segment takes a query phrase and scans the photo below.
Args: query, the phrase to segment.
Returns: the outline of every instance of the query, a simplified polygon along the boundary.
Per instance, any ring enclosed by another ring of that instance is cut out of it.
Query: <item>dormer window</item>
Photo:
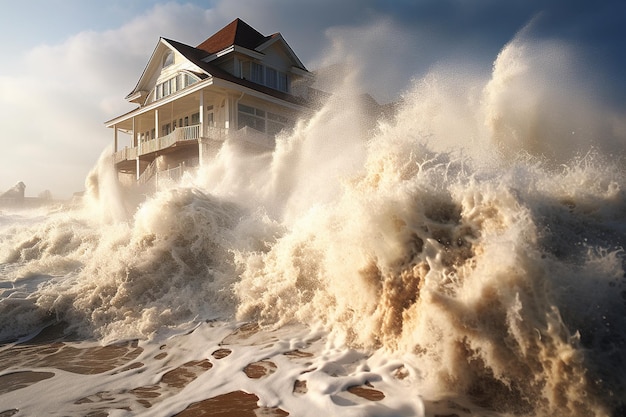
[[[267,86],[273,89],[285,92],[289,92],[289,78],[287,73],[261,64],[256,62],[242,62],[241,67],[241,74],[242,78],[247,79],[258,84]]]
[[[260,84],[264,84],[264,67],[260,64],[253,62],[252,61],[250,70],[251,72],[250,79],[254,82]]]
[[[172,51],[168,51],[163,58],[163,63],[162,67],[165,68],[173,64],[174,62],[174,55]]]

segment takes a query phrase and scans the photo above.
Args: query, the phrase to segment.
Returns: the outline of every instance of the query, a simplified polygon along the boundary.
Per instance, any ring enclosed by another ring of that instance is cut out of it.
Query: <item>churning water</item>
[[[497,57],[490,80],[436,69],[413,84],[391,117],[376,119],[358,107],[360,101],[342,93],[299,122],[292,133],[279,137],[273,153],[249,154],[229,141],[198,174],[138,202],[118,184],[105,156],[88,179],[88,192],[82,203],[54,211],[0,214],[0,339],[7,341],[1,349],[0,410],[9,415],[193,415],[193,406],[216,410],[218,398],[240,410],[231,415],[374,416],[458,415],[597,416],[622,415],[626,401],[626,219],[626,121],[579,85],[575,75],[565,72],[571,57],[562,45],[512,42]],[[245,404],[243,391],[255,395]]]

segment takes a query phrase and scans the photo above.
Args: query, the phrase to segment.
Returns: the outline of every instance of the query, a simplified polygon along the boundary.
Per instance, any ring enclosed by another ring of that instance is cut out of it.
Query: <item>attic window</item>
[[[174,55],[172,51],[168,51],[164,57],[163,60],[163,68],[167,67],[173,64],[174,62]]]

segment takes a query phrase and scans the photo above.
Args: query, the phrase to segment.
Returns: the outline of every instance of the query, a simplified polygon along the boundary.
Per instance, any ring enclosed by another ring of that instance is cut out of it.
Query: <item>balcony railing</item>
[[[127,160],[131,160],[135,159],[139,156],[162,150],[171,146],[176,143],[191,140],[197,140],[204,137],[218,141],[224,141],[228,133],[228,129],[213,127],[209,126],[205,128],[205,134],[201,135],[201,125],[191,125],[193,126],[178,127],[168,135],[142,142],[138,147],[126,148],[119,151],[114,154],[114,162],[117,163]]]
[[[139,147],[138,155],[143,155],[161,150],[169,147],[178,142],[190,140],[196,140],[200,138],[200,125],[193,125],[191,126],[182,127],[174,129],[170,134],[141,143]]]
[[[139,149],[135,147],[131,148],[127,147],[113,154],[114,163],[118,163],[127,160],[131,160],[136,159],[137,155],[137,150]]]

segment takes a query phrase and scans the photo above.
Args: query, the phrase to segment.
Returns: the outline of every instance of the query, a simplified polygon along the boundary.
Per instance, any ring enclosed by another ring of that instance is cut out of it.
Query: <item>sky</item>
[[[14,1],[0,0],[0,146],[0,193],[21,181],[26,183],[26,196],[36,196],[47,190],[56,198],[68,198],[84,189],[84,179],[101,155],[113,142],[113,131],[104,127],[104,122],[134,108],[123,99],[135,86],[161,36],[195,46],[233,20],[239,17],[265,35],[280,32],[308,69],[313,71],[352,58],[350,62],[367,63],[360,68],[359,77],[369,93],[381,103],[397,100],[412,82],[436,67],[463,68],[488,75],[500,50],[516,36],[524,36],[531,40],[547,40],[574,47],[579,57],[573,70],[585,79],[602,100],[622,110],[626,108],[626,51],[622,46],[626,40],[626,3],[622,0],[313,0],[207,0],[203,1],[115,0],[30,0],[25,7],[17,7]]]

